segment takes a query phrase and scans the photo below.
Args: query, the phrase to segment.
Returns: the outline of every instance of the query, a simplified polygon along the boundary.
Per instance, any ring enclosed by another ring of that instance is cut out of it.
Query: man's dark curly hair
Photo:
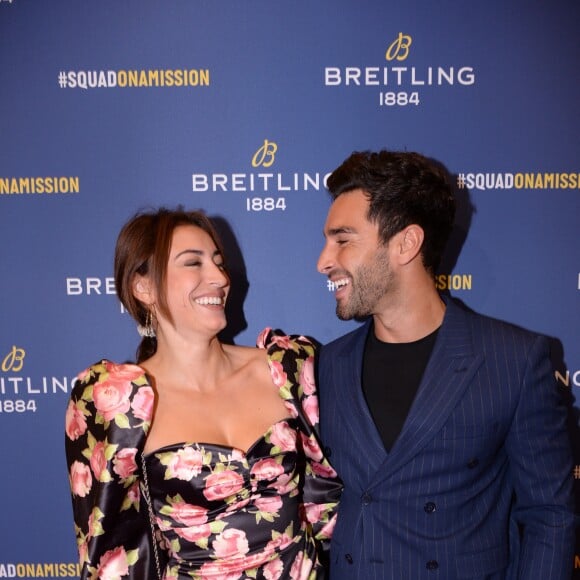
[[[385,244],[397,233],[411,224],[417,224],[423,229],[425,238],[421,251],[422,260],[426,269],[434,274],[438,267],[453,226],[455,214],[455,199],[445,172],[429,159],[415,152],[395,152],[384,150],[377,152],[354,152],[328,177],[327,185],[333,199],[344,193],[357,189],[362,189],[369,199],[369,210],[367,216],[369,221],[377,223],[381,239]]]

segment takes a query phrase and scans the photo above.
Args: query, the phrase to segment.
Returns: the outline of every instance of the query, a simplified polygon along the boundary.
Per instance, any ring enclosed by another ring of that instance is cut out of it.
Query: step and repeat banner
[[[139,209],[159,206],[201,208],[215,220],[225,242],[234,282],[226,340],[251,346],[265,325],[309,335],[324,343],[356,327],[335,317],[333,295],[316,267],[329,200],[325,177],[353,151],[383,148],[418,151],[441,162],[453,177],[459,205],[457,227],[436,284],[474,309],[552,337],[556,381],[570,407],[570,431],[575,447],[575,477],[580,480],[580,437],[578,427],[580,384],[580,33],[580,5],[577,0],[418,1],[344,1],[122,0],[80,1],[0,0],[0,578],[46,578],[79,576],[63,444],[65,406],[78,371],[104,357],[119,361],[132,359],[139,339],[134,324],[118,303],[112,277],[113,249],[120,226]]]

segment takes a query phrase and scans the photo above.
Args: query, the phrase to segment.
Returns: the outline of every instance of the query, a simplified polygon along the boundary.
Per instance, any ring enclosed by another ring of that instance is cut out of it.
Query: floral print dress
[[[201,442],[176,443],[144,455],[143,448],[153,416],[154,392],[145,373],[139,366],[102,361],[80,374],[66,412],[66,448],[76,533],[83,579],[223,579],[310,580],[325,577],[320,557],[332,534],[342,485],[324,455],[317,436],[318,406],[314,380],[314,345],[304,337],[290,337],[266,328],[258,338],[258,347],[267,349],[272,380],[288,410],[288,417],[272,425],[248,450]],[[152,542],[154,532],[158,541]]]

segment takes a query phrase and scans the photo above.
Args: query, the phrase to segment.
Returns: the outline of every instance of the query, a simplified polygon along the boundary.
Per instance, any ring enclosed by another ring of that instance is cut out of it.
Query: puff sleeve
[[[318,399],[315,381],[314,365],[315,345],[311,340],[303,336],[287,336],[279,330],[272,330],[267,328],[260,334],[257,345],[267,349],[272,374],[281,374],[286,378],[285,384],[280,388],[280,393],[292,415],[298,418],[301,444],[305,459],[305,467],[303,491],[303,518],[311,525],[314,537],[322,543],[323,550],[327,548],[335,525],[338,505],[342,489],[342,483],[324,453],[319,437],[318,427],[319,421]]]
[[[66,412],[65,429],[65,447],[72,498],[75,531],[81,567],[81,579],[88,579],[121,577],[132,579],[154,578],[158,576],[146,503],[141,497],[140,484],[140,460],[153,413],[154,393],[143,370],[139,366],[124,364],[120,365],[104,360],[79,374],[71,395]]]

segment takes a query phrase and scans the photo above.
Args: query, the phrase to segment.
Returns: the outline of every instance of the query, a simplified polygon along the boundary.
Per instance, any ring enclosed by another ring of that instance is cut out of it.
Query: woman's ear
[[[145,305],[151,305],[155,303],[155,295],[153,291],[153,286],[149,277],[138,274],[136,274],[133,280],[132,286],[133,296]]]

